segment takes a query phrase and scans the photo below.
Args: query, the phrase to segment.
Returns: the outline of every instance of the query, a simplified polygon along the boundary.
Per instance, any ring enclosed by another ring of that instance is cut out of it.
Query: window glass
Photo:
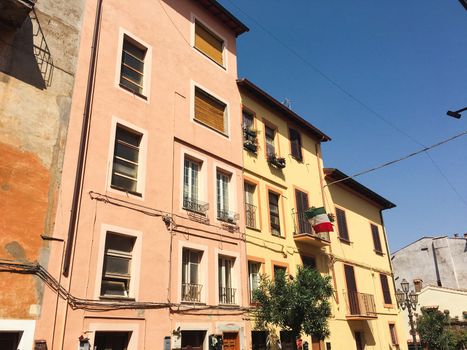
[[[289,132],[291,145],[291,150],[292,156],[298,160],[302,160],[302,150],[301,137],[300,133],[296,130],[291,128],[289,128]]]
[[[349,241],[349,235],[348,231],[347,226],[345,211],[338,208],[336,208],[336,218],[339,234],[339,238],[340,238],[345,241]]]
[[[256,222],[256,214],[257,208],[255,204],[254,197],[255,190],[256,186],[253,184],[246,182],[244,183],[245,197],[245,206],[246,222],[246,226],[251,228],[255,228],[257,227]]]
[[[201,302],[201,294],[202,286],[200,283],[200,265],[202,253],[203,252],[184,248],[182,255],[182,301],[188,301]]]
[[[128,37],[124,35],[123,46],[121,68],[120,84],[134,92],[139,94],[143,94],[144,61],[147,49],[140,46],[135,43]]]
[[[257,262],[251,262],[251,260],[248,264],[249,278],[250,301],[251,302],[253,302],[253,291],[259,287],[260,279],[260,270],[261,264]]]
[[[219,303],[224,304],[235,304],[235,299],[236,289],[232,287],[232,278],[234,259],[230,257],[219,257],[218,266],[219,295]]]
[[[272,128],[266,125],[265,128],[266,148],[266,152],[268,156],[273,156],[276,154],[275,147],[275,130]]]
[[[228,186],[229,186],[230,177],[222,172],[217,172],[217,210],[219,219],[228,219],[229,215],[230,215],[229,210],[229,190]]]
[[[270,224],[271,232],[276,235],[280,235],[281,234],[280,229],[279,208],[279,195],[273,192],[269,191],[269,204],[270,220]]]
[[[396,331],[395,324],[389,324],[389,328],[391,339],[392,345],[397,345],[398,343],[397,335]]]

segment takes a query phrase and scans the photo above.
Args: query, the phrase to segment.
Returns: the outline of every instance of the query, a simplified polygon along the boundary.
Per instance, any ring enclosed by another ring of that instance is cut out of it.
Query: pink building
[[[173,0],[157,1],[89,0],[86,5],[64,166],[63,181],[58,204],[54,237],[64,239],[65,243],[55,242],[48,269],[53,278],[45,291],[42,314],[36,329],[36,339],[44,339],[49,349],[201,349],[208,350],[215,336],[223,335],[225,349],[247,349],[249,345],[245,332],[244,309],[248,304],[245,246],[240,227],[244,227],[243,207],[241,103],[237,88],[236,37],[249,29],[214,0]],[[63,286],[59,294],[54,290],[59,282]]]

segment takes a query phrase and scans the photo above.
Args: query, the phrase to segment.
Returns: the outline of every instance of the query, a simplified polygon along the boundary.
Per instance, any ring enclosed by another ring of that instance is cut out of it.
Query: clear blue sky
[[[349,175],[418,150],[421,146],[389,125],[344,94],[262,30],[255,21],[259,23],[342,87],[413,138],[425,145],[430,145],[467,129],[467,111],[460,120],[446,116],[446,110],[467,107],[467,12],[457,0],[408,0],[385,1],[357,0],[299,0],[295,1],[263,0],[220,0],[222,4],[249,26],[250,32],[242,35],[238,41],[239,76],[248,78],[278,99],[292,99],[292,109],[333,138],[323,145],[325,166],[338,168]],[[392,166],[357,178],[362,183],[397,204],[397,208],[385,211],[386,224],[391,252],[423,236],[462,234],[467,231],[467,135],[429,152],[431,157],[457,191],[457,195],[429,158],[423,154]]]

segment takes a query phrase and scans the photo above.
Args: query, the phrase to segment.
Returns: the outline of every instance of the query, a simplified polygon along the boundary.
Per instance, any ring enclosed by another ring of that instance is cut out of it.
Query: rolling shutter
[[[223,65],[223,41],[216,36],[199,23],[196,21],[195,28],[195,47],[221,66]]]
[[[226,105],[204,92],[197,87],[195,90],[195,119],[223,133],[225,132],[225,128],[224,117]]]

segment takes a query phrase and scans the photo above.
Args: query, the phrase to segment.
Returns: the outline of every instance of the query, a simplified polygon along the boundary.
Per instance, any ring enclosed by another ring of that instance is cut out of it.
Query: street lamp
[[[461,118],[461,114],[460,113],[467,110],[467,107],[460,109],[456,111],[450,111],[452,110],[447,111],[447,115],[457,119],[459,119]]]
[[[418,350],[418,347],[416,338],[416,334],[412,311],[415,311],[418,301],[418,295],[413,291],[409,291],[409,282],[408,283],[404,278],[401,283],[402,292],[399,288],[396,293],[396,297],[399,307],[403,310],[408,309],[409,322],[411,330],[410,332],[413,338],[413,343],[415,347],[415,350]]]

